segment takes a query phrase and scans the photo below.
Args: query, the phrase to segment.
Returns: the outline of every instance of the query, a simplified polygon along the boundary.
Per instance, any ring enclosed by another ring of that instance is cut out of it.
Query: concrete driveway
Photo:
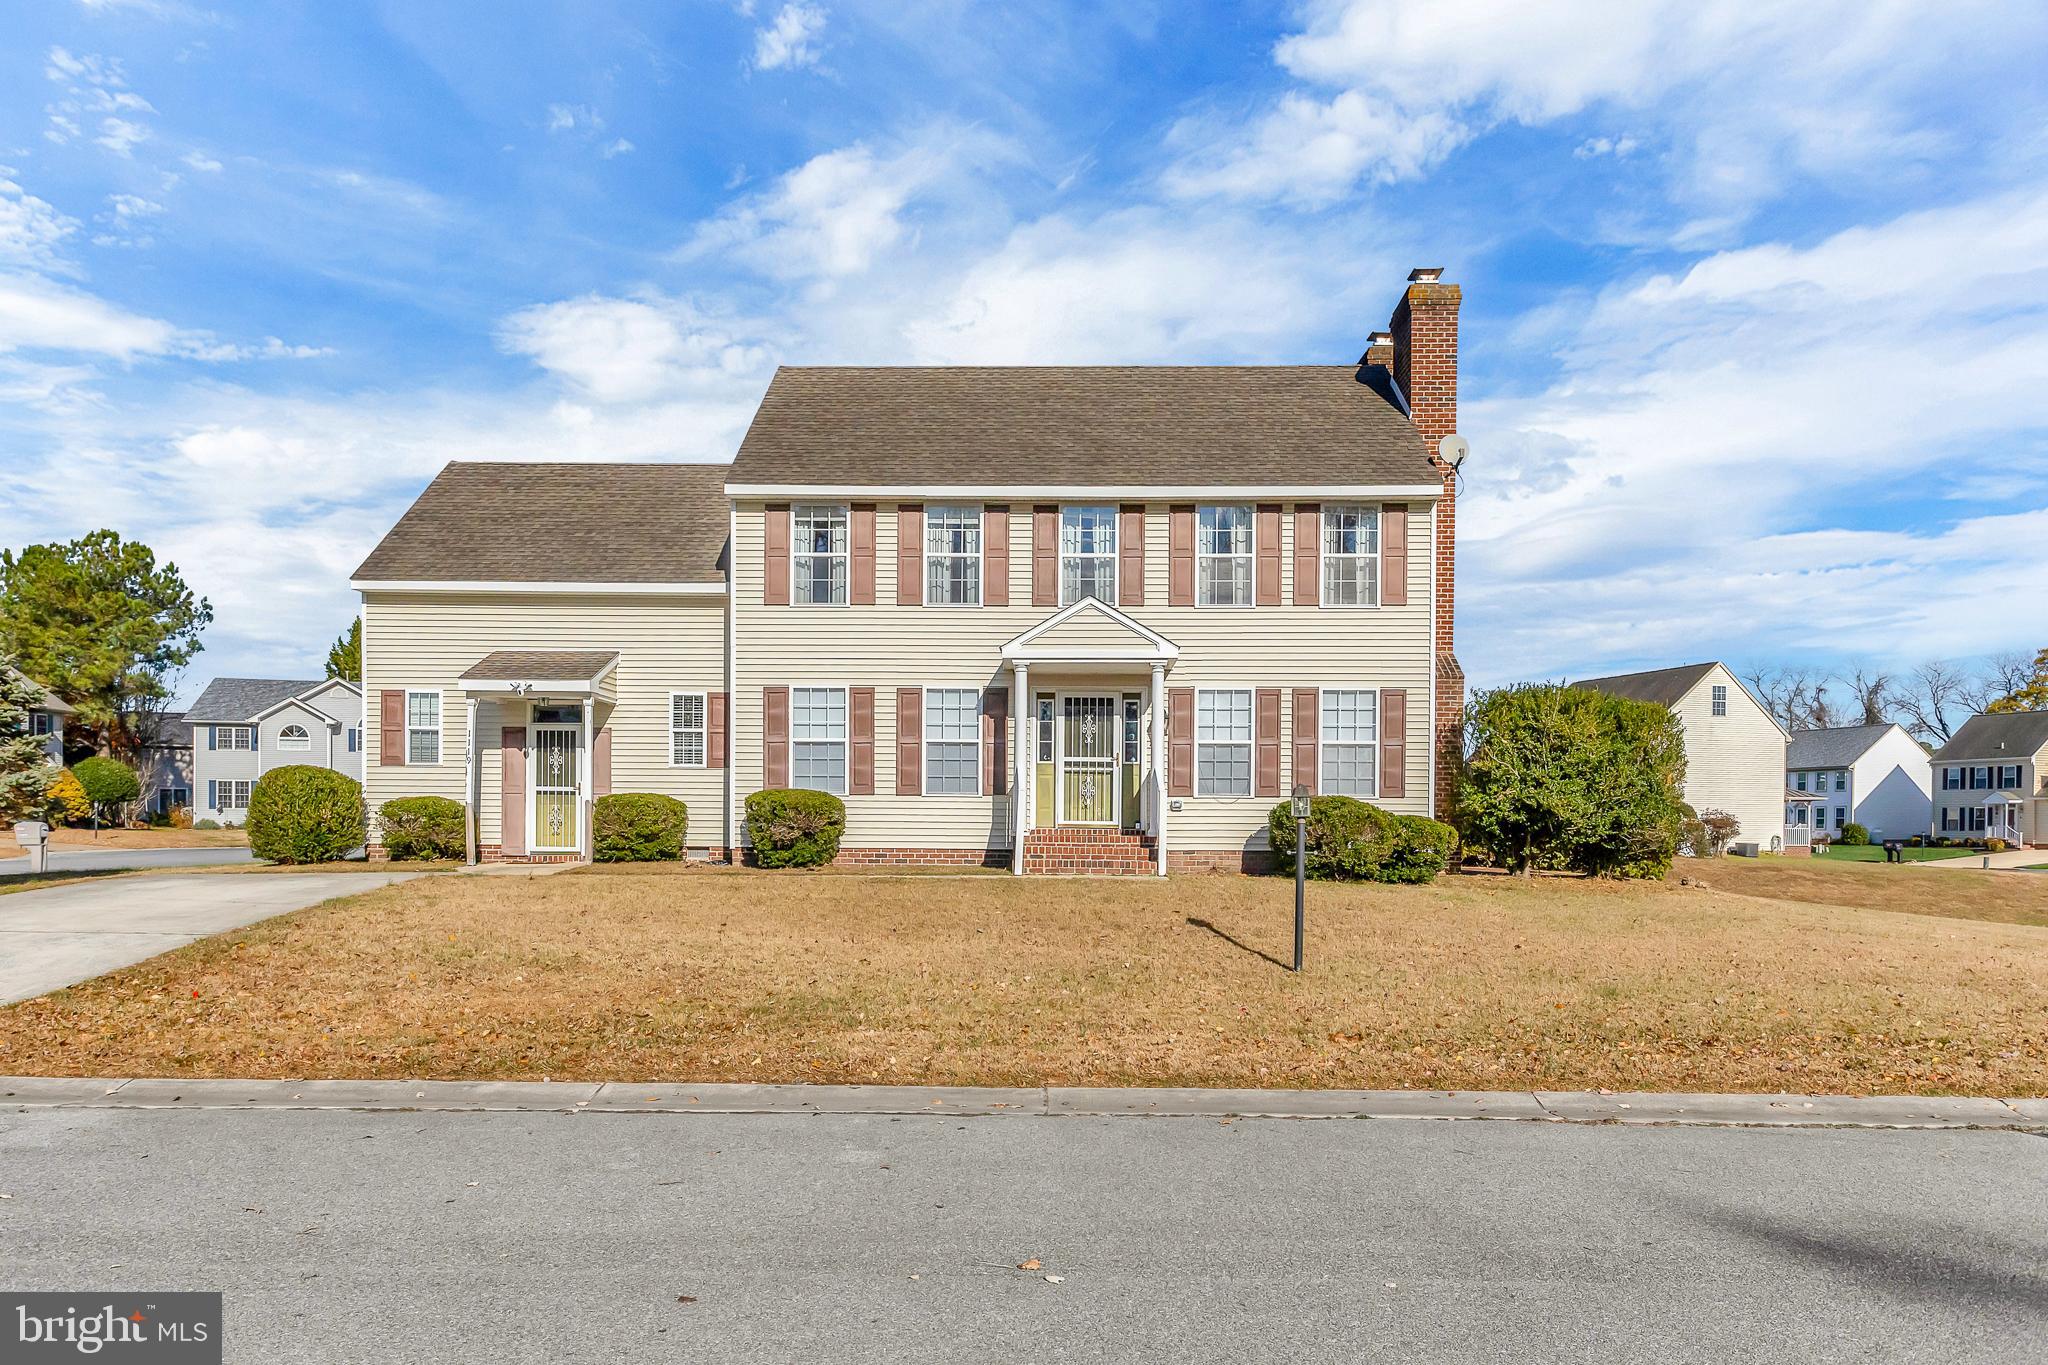
[[[333,873],[163,876],[68,883],[0,897],[0,1005],[31,998],[143,960],[187,943],[339,896],[366,891],[422,875],[418,873],[340,872]]]
[[[1993,870],[2008,870],[2048,863],[2048,852],[2038,848],[2026,849],[2011,849],[1993,854],[1973,853],[1963,857],[1929,861],[1915,865],[1950,870],[1982,870],[1987,866]]]
[[[253,855],[245,848],[100,849],[53,845],[48,854],[48,871],[86,871],[147,870],[156,868],[242,864],[254,861]],[[0,875],[28,873],[29,867],[25,856],[0,858]]]

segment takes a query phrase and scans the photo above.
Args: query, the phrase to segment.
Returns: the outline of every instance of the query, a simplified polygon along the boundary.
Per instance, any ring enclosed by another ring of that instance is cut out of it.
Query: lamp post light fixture
[[[1297,784],[1292,790],[1291,805],[1296,827],[1296,846],[1295,869],[1296,885],[1294,931],[1293,971],[1299,973],[1303,966],[1303,948],[1305,921],[1305,828],[1310,812],[1310,788],[1304,784]]]

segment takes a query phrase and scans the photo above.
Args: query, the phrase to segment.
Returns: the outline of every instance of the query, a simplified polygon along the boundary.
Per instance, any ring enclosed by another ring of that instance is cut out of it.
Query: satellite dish
[[[1460,468],[1469,454],[1469,442],[1460,435],[1452,434],[1441,439],[1439,450],[1440,458],[1454,469]]]

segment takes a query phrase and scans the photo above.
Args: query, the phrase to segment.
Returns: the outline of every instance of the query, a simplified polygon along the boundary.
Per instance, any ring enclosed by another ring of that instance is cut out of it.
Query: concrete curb
[[[1991,1128],[2048,1131],[2048,1099],[1952,1097],[1562,1092],[1213,1090],[1158,1088],[1025,1088],[553,1082],[500,1082],[0,1077],[0,1108],[229,1109],[562,1113],[831,1114],[960,1117],[1096,1117],[1492,1120],[1592,1124],[1816,1128],[1962,1129]]]

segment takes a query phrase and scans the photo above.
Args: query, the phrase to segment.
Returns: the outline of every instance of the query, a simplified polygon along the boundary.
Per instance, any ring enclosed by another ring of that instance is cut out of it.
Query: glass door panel
[[[577,727],[538,725],[533,728],[534,846],[537,850],[563,851],[579,849],[580,773],[578,749],[580,731]]]

